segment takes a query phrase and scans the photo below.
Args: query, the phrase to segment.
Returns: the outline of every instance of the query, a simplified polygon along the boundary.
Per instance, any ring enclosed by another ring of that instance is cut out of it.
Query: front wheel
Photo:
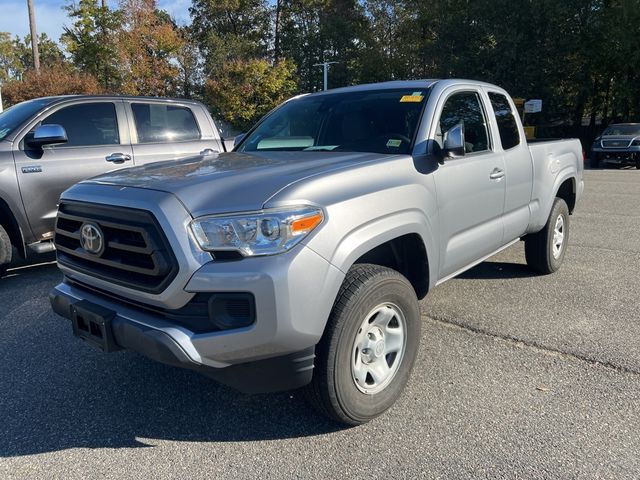
[[[350,269],[343,283],[331,313],[322,339],[317,348],[314,374],[311,384],[306,387],[306,396],[313,407],[330,418],[346,425],[357,425],[365,423],[385,412],[400,396],[409,378],[419,346],[421,323],[418,301],[414,290],[406,278],[394,270],[375,265],[359,264]]]
[[[525,255],[527,263],[532,269],[544,274],[549,274],[558,270],[562,264],[566,251],[569,235],[569,211],[566,202],[560,198],[555,198],[552,209],[545,227],[539,232],[525,237]]]

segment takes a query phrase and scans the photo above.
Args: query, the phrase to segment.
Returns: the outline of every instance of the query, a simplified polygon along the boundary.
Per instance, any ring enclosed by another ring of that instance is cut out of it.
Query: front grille
[[[71,269],[115,284],[150,293],[161,293],[178,273],[178,263],[165,236],[155,218],[150,212],[131,208],[65,201],[60,204],[55,229],[55,243],[59,263]],[[81,227],[86,224],[98,225],[104,237],[104,249],[97,254],[90,253],[81,244]]]
[[[604,148],[627,148],[629,147],[631,143],[627,140],[603,140],[601,141],[603,149]]]

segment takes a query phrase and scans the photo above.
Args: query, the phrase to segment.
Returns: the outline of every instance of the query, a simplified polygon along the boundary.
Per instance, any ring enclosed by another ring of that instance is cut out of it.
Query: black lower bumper
[[[593,150],[592,153],[592,158],[603,163],[632,164],[640,160],[640,151],[615,151],[597,150]]]
[[[75,335],[103,351],[108,352],[124,349],[137,352],[155,361],[169,365],[194,370],[219,382],[245,393],[262,393],[291,390],[308,384],[312,378],[315,354],[315,346],[283,356],[233,365],[223,368],[215,368],[194,362],[172,338],[161,330],[154,329],[119,316],[116,312],[85,300],[76,300],[53,289],[49,296],[54,313],[71,320]]]

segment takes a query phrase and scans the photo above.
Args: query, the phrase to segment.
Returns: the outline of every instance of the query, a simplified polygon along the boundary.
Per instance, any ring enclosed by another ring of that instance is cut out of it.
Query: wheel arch
[[[575,208],[577,196],[576,183],[576,178],[573,176],[565,179],[559,185],[555,191],[554,197],[562,198],[566,202],[569,209],[569,213],[572,214]]]
[[[394,269],[404,275],[410,281],[419,299],[424,298],[437,279],[437,256],[427,218],[416,210],[409,210],[393,216],[380,218],[361,227],[349,233],[339,244],[330,262],[345,273],[355,264],[366,263],[379,265]]]
[[[4,199],[0,198],[0,224],[4,227],[8,234],[13,246],[17,249],[20,255],[24,258],[26,257],[26,249],[23,232],[19,224],[9,206]]]

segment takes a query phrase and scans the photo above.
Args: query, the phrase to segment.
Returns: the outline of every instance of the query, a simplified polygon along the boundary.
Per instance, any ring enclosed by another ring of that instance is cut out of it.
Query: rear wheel
[[[547,222],[544,228],[539,232],[525,237],[525,253],[527,264],[533,269],[543,274],[553,273],[559,269],[563,261],[566,251],[569,235],[569,211],[566,202],[560,198],[556,198]]]
[[[2,225],[0,225],[0,277],[5,273],[12,259],[12,245],[9,237],[6,231]]]
[[[421,322],[417,298],[414,290],[406,278],[394,270],[375,265],[361,264],[350,268],[333,307],[323,338],[317,348],[314,374],[311,384],[306,387],[306,398],[317,410],[332,419],[347,425],[358,425],[369,421],[386,411],[400,396],[409,378],[419,346]]]

